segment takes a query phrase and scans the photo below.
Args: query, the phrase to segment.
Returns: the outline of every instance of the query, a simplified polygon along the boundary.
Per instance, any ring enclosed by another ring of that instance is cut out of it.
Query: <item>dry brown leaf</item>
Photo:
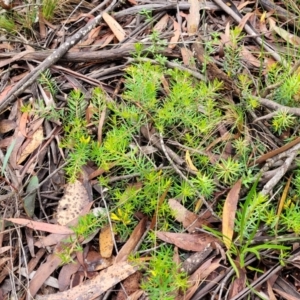
[[[153,29],[154,30],[160,33],[162,33],[165,28],[166,28],[168,24],[169,16],[168,14],[165,14],[156,24]]]
[[[107,13],[103,11],[102,16],[104,20],[110,28],[118,40],[121,41],[125,39],[126,34],[125,32],[119,23],[112,17]]]
[[[213,253],[214,249],[209,243],[208,245],[204,250],[196,252],[192,254],[181,264],[181,268],[180,270],[185,272],[188,275],[190,275],[194,273],[204,262],[209,256]]]
[[[18,152],[22,144],[25,139],[25,138],[19,130],[17,127],[16,129],[13,136],[13,141],[14,145],[13,149],[9,158],[10,166],[11,164],[12,168],[17,168],[17,158]]]
[[[55,245],[59,243],[60,241],[65,240],[71,235],[69,234],[65,234],[59,233],[61,234],[53,233],[46,236],[40,237],[40,240],[35,243],[35,246],[41,248],[39,247],[43,247]],[[89,202],[84,208],[81,214],[80,215],[82,216],[86,214],[90,211],[91,207],[93,204],[93,202]],[[78,222],[78,218],[76,218],[69,223],[68,222],[68,226],[76,226],[76,225]],[[74,233],[73,230],[72,233]]]
[[[239,198],[239,194],[241,187],[241,180],[238,180],[229,192],[226,198],[223,209],[222,228],[223,239],[225,246],[226,244],[227,249],[230,249],[231,244],[234,230],[234,222],[236,213],[237,205]]]
[[[137,244],[140,240],[146,229],[147,220],[146,216],[145,218],[143,218],[135,228],[132,233],[130,237],[125,244],[121,249],[118,254],[115,261],[117,263],[126,260],[128,256],[136,246]]]
[[[8,132],[16,128],[17,124],[16,125],[15,121],[7,119],[5,119],[0,121],[0,133],[3,134]]]
[[[201,4],[199,0],[191,0],[187,1],[190,3],[190,13],[187,19],[188,23],[188,33],[189,35],[193,35],[197,33],[198,28],[200,21],[200,16],[199,12],[201,7]]]
[[[33,278],[30,282],[29,285],[29,292],[28,290],[30,297],[27,298],[32,298],[37,299],[34,297],[40,288],[44,283],[48,277],[52,274],[57,267],[61,264],[61,260],[57,254],[51,254],[47,256],[47,260],[44,264],[40,265]]]
[[[102,270],[107,268],[112,265],[114,261],[114,257],[112,257],[108,259],[103,258],[97,251],[89,251],[83,263],[85,266],[87,272],[93,272]]]
[[[93,42],[94,44],[94,42],[98,35],[100,31],[101,27],[99,26],[91,30],[86,40],[82,41],[82,42],[77,44],[78,47],[83,46],[81,47],[91,45]]]
[[[13,247],[9,246],[3,246],[5,247],[1,247],[0,250],[0,254],[2,254],[11,249]]]
[[[65,225],[79,216],[82,212],[85,206],[88,205],[89,201],[88,195],[86,189],[80,181],[76,180],[74,183],[70,183],[66,186],[64,196],[60,200],[58,204],[57,213],[57,222],[62,225]]]
[[[179,41],[180,33],[180,26],[174,19],[174,33],[171,39],[170,38],[170,42],[168,46],[169,49],[174,49],[177,45],[178,39]]]
[[[120,262],[122,263],[115,264],[105,270],[101,272],[95,277],[75,287],[64,292],[59,292],[55,294],[46,295],[40,296],[38,295],[34,298],[37,300],[60,300],[64,299],[73,300],[77,299],[86,300],[94,299],[121,281],[125,279],[132,274],[136,272],[136,268],[126,262]]]
[[[40,7],[38,14],[39,31],[41,39],[45,39],[47,35],[47,29],[46,29],[44,16],[42,12],[42,10]]]
[[[67,234],[65,234],[53,233],[46,236],[40,237],[40,240],[36,241],[34,245],[39,248],[44,247],[55,245],[59,243],[60,241],[65,240],[71,235]]]
[[[278,222],[280,218],[283,208],[289,193],[289,190],[292,178],[292,175],[290,175],[284,189],[282,194],[278,205],[276,214],[277,216],[275,227],[276,232],[278,229],[279,222]]]
[[[234,279],[230,286],[229,294],[228,298],[231,299],[235,296],[246,287],[246,282],[247,278],[245,269],[243,267],[242,269],[238,267],[239,275],[238,277]]]
[[[176,200],[174,199],[169,199],[168,204],[175,214],[175,218],[178,222],[182,223],[183,227],[189,231],[187,232],[192,232],[197,228],[195,227],[200,228],[204,225],[208,225],[208,222],[205,220],[201,220],[199,216],[192,212],[188,210]]]
[[[288,292],[283,291],[280,289],[273,288],[273,290],[286,300],[299,300],[299,297],[294,296],[287,293]]]
[[[10,257],[8,256],[6,257],[4,257],[0,258],[0,267],[1,267],[9,261],[10,261]]]
[[[186,162],[188,167],[192,170],[196,172],[198,172],[198,170],[194,165],[191,158],[188,150],[186,151],[185,160]]]
[[[261,67],[261,61],[256,58],[245,46],[242,46],[241,56],[243,60],[249,64],[250,64],[256,67]]]
[[[192,51],[187,48],[183,47],[180,48],[181,52],[182,58],[184,65],[185,65],[192,68],[196,68],[196,66],[194,58]]]
[[[284,29],[277,26],[275,20],[269,17],[270,29],[274,31],[281,37],[289,43],[293,45],[298,46],[300,45],[300,37],[299,37],[295,35],[290,33]]]
[[[129,300],[135,300],[142,299],[146,299],[146,296],[144,291],[142,290],[137,290],[137,291],[130,295],[131,296],[126,299]],[[141,297],[144,296],[143,298]]]
[[[113,241],[113,231],[112,233],[111,228],[109,225],[103,228],[102,228],[99,235],[100,253],[102,257],[107,258],[111,257],[113,249],[114,244]]]
[[[0,148],[6,148],[10,146],[13,141],[13,137],[12,136],[2,139],[0,139]]]
[[[30,273],[34,270],[35,270],[35,269],[37,265],[40,261],[46,252],[47,251],[46,248],[41,248],[43,249],[40,249],[36,252],[35,257],[32,257],[27,266],[27,272]]]
[[[30,139],[30,141],[27,145],[22,151],[18,160],[17,159],[17,164],[21,164],[30,154],[40,146],[42,142],[44,137],[43,134],[43,128],[41,127],[37,130],[36,130]]]
[[[70,285],[71,280],[71,276],[77,272],[81,266],[78,261],[73,262],[75,263],[70,263],[63,266],[60,271],[59,273],[58,280],[59,290],[60,292],[64,291],[68,290],[67,289]]]
[[[100,49],[101,49],[105,47],[110,44],[113,40],[114,38],[114,34],[109,34],[105,39],[103,43],[100,47]]]
[[[201,251],[205,249],[209,243],[215,242],[219,242],[220,241],[216,238],[206,233],[196,234],[178,233],[164,232],[156,232],[157,237],[162,240],[168,243],[173,244],[182,249],[189,251]]]
[[[271,284],[270,280],[271,282],[270,278],[268,281],[267,279],[267,290],[269,298],[269,300],[277,300],[277,299],[275,295],[272,288],[273,284],[273,283]]]
[[[140,282],[142,276],[141,272],[137,272],[131,275],[123,281],[122,286],[123,284],[124,289],[120,289],[115,300],[128,300],[129,297],[131,300],[131,295],[137,291],[139,290]],[[124,291],[125,289],[126,293],[125,295]]]
[[[42,222],[34,221],[26,219],[18,218],[8,218],[6,220],[16,224],[25,226],[29,228],[31,228],[35,230],[39,230],[48,232],[53,233],[59,233],[62,235],[70,234],[74,233],[72,230],[67,227],[59,225],[46,223]]]
[[[210,258],[203,263],[189,278],[189,287],[184,296],[184,300],[188,300],[191,299],[197,290],[199,286],[202,282],[208,276],[215,270],[220,266],[220,259],[218,259]]]

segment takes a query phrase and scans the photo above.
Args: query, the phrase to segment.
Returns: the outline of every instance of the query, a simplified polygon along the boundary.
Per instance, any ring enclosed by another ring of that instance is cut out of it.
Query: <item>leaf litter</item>
[[[298,229],[297,225],[299,173],[297,163],[299,144],[299,96],[300,92],[299,67],[299,9],[296,2],[260,0],[255,4],[251,2],[211,1],[130,1],[90,2],[60,1],[50,16],[46,14],[47,0],[39,12],[22,7],[22,1],[11,5],[0,3],[2,8],[0,36],[0,148],[1,168],[0,197],[1,201],[0,286],[1,297],[23,299],[93,299],[103,294],[110,299],[158,299],[157,294],[163,299],[242,299],[249,294],[272,299],[299,299]],[[155,83],[158,77],[154,98],[144,103],[147,93],[144,87]],[[188,285],[184,287],[172,271],[171,262],[176,265],[175,272],[186,276]],[[180,106],[188,102],[190,90],[201,90],[182,112]],[[193,79],[189,86],[187,77],[180,77],[177,70],[185,70]],[[153,268],[162,253],[166,260],[160,267]],[[104,214],[91,213],[91,206],[103,209]],[[139,85],[139,96],[130,94],[134,85]],[[156,277],[167,285],[151,285]],[[173,101],[183,90],[184,94],[177,103]],[[168,262],[166,248],[173,251]],[[139,66],[139,73],[134,73],[133,65]],[[176,75],[181,81],[181,86],[176,86]],[[137,80],[130,86],[130,77]],[[165,128],[158,122],[165,119]],[[170,276],[162,280],[165,271]],[[141,169],[140,161],[148,168]],[[144,74],[141,82],[137,74]],[[86,149],[92,153],[86,158]],[[85,121],[78,125],[79,117]]]

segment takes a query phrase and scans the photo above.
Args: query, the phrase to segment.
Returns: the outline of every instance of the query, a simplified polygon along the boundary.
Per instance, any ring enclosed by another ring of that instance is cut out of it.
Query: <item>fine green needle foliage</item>
[[[62,141],[60,146],[69,150],[68,159],[68,164],[65,170],[70,181],[70,182],[74,182],[77,178],[81,171],[81,169],[87,162],[89,158],[91,145],[90,144],[90,137],[88,134],[86,121],[83,118],[87,104],[84,99],[83,94],[79,90],[75,90],[70,93],[68,100],[68,103],[66,112],[64,116],[64,125],[65,136]]]
[[[279,82],[281,83],[275,90],[272,98],[277,102],[283,105],[290,106],[298,106],[299,102],[300,86],[300,74],[296,73],[290,76],[291,68],[292,67],[284,68],[275,64],[268,73],[268,83],[273,84]]]
[[[223,67],[226,72],[227,72],[228,76],[232,77],[240,73],[241,65],[241,52],[242,48],[240,47],[239,42],[243,39],[243,35],[241,33],[241,28],[237,27],[233,28],[235,29],[230,30],[230,35],[228,43],[225,45],[224,52],[224,63]]]
[[[282,134],[282,132],[288,129],[293,127],[295,125],[297,118],[289,113],[285,110],[280,110],[276,112],[272,120],[272,124],[273,130],[279,134]]]
[[[185,291],[188,287],[188,282],[187,277],[185,274],[178,271],[179,267],[173,260],[173,252],[171,248],[167,246],[162,246],[155,254],[152,258],[146,271],[148,276],[142,283],[141,286],[142,289],[147,292],[149,299],[154,300],[158,299],[173,300],[174,298],[174,292],[180,290]]]
[[[15,22],[9,17],[4,14],[3,14],[1,15],[0,16],[0,31],[1,29],[5,30],[9,32],[13,32],[16,28]]]
[[[226,184],[231,184],[236,181],[242,170],[242,165],[237,161],[230,157],[226,160],[222,158],[216,165],[216,175],[220,181],[222,181]]]
[[[44,17],[47,21],[51,21],[52,20],[54,15],[55,9],[57,9],[57,6],[59,1],[57,0],[43,0],[42,12]]]
[[[105,196],[109,201],[109,214],[119,241],[125,242],[139,221],[134,217],[138,211],[152,219],[156,215],[155,230],[180,232],[181,228],[175,223],[173,213],[166,200],[160,201],[163,194],[166,199],[173,198],[181,200],[187,209],[194,210],[200,195],[209,201],[214,198],[219,186],[229,187],[241,177],[244,186],[251,186],[256,180],[257,167],[249,165],[249,158],[253,145],[262,149],[248,138],[249,134],[245,126],[247,109],[255,108],[255,102],[247,99],[251,98],[249,77],[239,76],[240,85],[245,88],[245,105],[228,103],[220,94],[222,83],[216,80],[209,83],[200,82],[187,73],[176,69],[168,69],[161,65],[156,65],[146,60],[141,60],[127,67],[122,95],[116,99],[112,99],[101,87],[93,88],[89,104],[81,91],[75,90],[70,93],[64,111],[59,117],[64,125],[64,136],[59,145],[65,149],[68,164],[65,169],[69,181],[76,181],[86,164],[92,165],[103,173],[98,178],[99,183],[105,190]],[[285,228],[295,228],[297,224],[287,224],[286,218],[276,218],[276,213],[267,198],[256,192],[256,184],[237,212],[235,228],[237,237],[227,255],[233,267],[238,272],[234,259],[239,259],[240,265],[244,266],[247,254],[252,253],[259,257],[262,250],[269,248],[283,253],[288,249],[271,242],[263,246],[251,244],[261,223],[266,223],[274,234],[276,221]],[[151,299],[173,299],[175,290],[187,288],[186,277],[178,272],[178,267],[173,261],[171,247],[159,246],[146,269],[147,277],[141,285]],[[186,175],[187,180],[183,180],[165,158],[149,141],[154,136],[162,143],[173,149],[180,158],[186,158],[185,164],[193,165],[193,173]],[[84,237],[95,229],[94,220],[86,219],[80,221],[74,230],[77,236]],[[141,246],[142,251],[154,247],[158,242],[154,231],[148,234]],[[89,127],[98,128],[100,119],[104,116],[105,120],[101,129],[101,136],[90,132]],[[219,126],[225,129],[227,133],[215,144]],[[234,155],[224,155],[227,142],[231,143]],[[79,249],[80,243],[75,239],[69,242],[74,249]],[[291,123],[283,123],[279,126],[282,130],[289,127]],[[210,145],[214,145],[209,156],[206,150]],[[86,111],[89,111],[89,125],[86,120]],[[292,211],[284,210],[284,215],[291,215]],[[44,81],[45,86],[52,86],[51,82]],[[70,259],[71,255],[65,254],[64,260]],[[220,234],[208,229],[221,239]],[[179,146],[173,148],[174,143]],[[52,79],[45,75],[47,80]]]
[[[39,81],[42,85],[44,87],[50,92],[52,96],[55,96],[58,90],[58,89],[57,85],[55,81],[52,77],[50,72],[49,69],[48,69],[40,75],[39,80]]]

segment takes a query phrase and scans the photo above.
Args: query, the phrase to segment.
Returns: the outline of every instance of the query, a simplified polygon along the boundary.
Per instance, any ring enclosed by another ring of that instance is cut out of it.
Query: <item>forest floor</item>
[[[0,0],[0,204],[1,218],[0,249],[0,299],[245,299],[300,299],[299,246],[300,222],[300,168],[299,163],[300,135],[300,4],[299,0],[214,1],[80,0],[45,0],[38,2],[17,0],[10,3]]]

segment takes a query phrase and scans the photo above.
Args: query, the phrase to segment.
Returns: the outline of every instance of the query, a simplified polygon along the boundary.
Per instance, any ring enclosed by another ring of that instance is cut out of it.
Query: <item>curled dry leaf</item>
[[[293,34],[291,34],[287,31],[277,26],[275,21],[273,20],[275,19],[270,18],[269,21],[270,25],[270,29],[274,31],[281,37],[289,43],[293,44],[291,45],[299,46],[300,44],[300,38],[297,36]]]
[[[57,222],[62,225],[65,225],[80,215],[85,206],[89,203],[88,195],[86,189],[80,181],[76,180],[74,183],[70,183],[66,186],[64,196],[60,199],[57,210]]]
[[[22,151],[19,158],[17,162],[17,164],[21,164],[31,153],[39,147],[42,142],[44,137],[43,134],[43,129],[41,126],[39,129],[35,131],[35,132],[31,138],[30,142],[27,145]]]
[[[72,234],[73,232],[72,230],[67,227],[55,224],[51,224],[43,222],[35,221],[27,219],[19,218],[8,218],[7,221],[20,225],[22,225],[35,230],[39,230],[48,232],[53,233],[59,233],[62,235],[68,234]]]
[[[180,35],[180,26],[174,19],[174,34],[170,41],[170,44],[168,46],[169,49],[174,49],[177,45]]]

